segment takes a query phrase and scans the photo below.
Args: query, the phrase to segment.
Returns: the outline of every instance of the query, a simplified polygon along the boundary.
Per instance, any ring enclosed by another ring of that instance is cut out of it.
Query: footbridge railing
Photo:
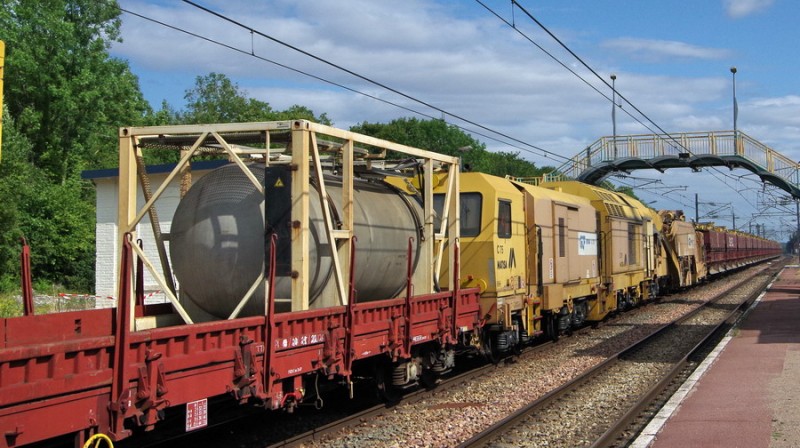
[[[800,176],[798,172],[799,164],[740,131],[715,131],[668,134],[631,135],[601,138],[559,167],[558,172],[565,176],[591,183],[598,183],[614,172],[641,169],[655,169],[661,171],[671,168],[690,168],[696,170],[709,166],[742,167],[756,174],[764,181],[771,183],[800,198]]]

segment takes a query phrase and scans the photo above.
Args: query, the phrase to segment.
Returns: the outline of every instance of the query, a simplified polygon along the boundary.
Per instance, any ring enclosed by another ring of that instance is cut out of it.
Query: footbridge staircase
[[[627,172],[643,169],[654,169],[662,172],[671,168],[688,168],[698,171],[703,167],[721,166],[731,168],[744,168],[759,176],[762,181],[770,183],[788,192],[795,198],[800,198],[800,181],[799,164],[740,131],[717,131],[668,134],[632,135],[601,138],[558,168],[557,172],[566,177],[596,184],[615,172]]]

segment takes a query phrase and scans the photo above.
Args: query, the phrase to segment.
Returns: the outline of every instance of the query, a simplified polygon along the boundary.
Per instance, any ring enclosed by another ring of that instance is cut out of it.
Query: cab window
[[[460,193],[460,205],[461,209],[460,216],[460,233],[462,237],[475,237],[480,233],[481,225],[481,217],[482,197],[480,193]],[[435,230],[439,230],[443,213],[445,194],[434,194],[434,209],[436,213]]]
[[[638,263],[637,256],[638,252],[639,238],[638,239],[640,226],[630,223],[628,225],[628,265],[634,265]]]
[[[511,202],[506,200],[499,200],[498,205],[498,224],[497,233],[499,238],[511,238]]]

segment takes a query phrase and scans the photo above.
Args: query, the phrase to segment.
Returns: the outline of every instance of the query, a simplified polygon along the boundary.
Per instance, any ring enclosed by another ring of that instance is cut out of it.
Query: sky
[[[613,135],[610,76],[615,73],[617,94],[627,99],[616,112],[617,135],[722,131],[733,130],[733,79],[729,68],[736,66],[737,129],[795,161],[800,160],[800,62],[795,47],[800,38],[800,2],[789,0],[572,0],[519,0],[520,9],[507,0],[333,0],[299,1],[193,0],[200,5],[242,24],[245,29],[185,2],[160,0],[119,0],[123,9],[195,34],[191,36],[123,11],[122,42],[113,46],[111,55],[128,60],[146,98],[157,109],[164,100],[177,110],[184,106],[184,93],[194,85],[195,78],[213,72],[226,74],[249,96],[269,103],[277,111],[296,104],[309,107],[317,114],[326,113],[336,127],[347,128],[361,122],[388,122],[398,117],[439,118],[466,129],[493,151],[511,151],[541,166],[557,166],[602,137]],[[769,237],[785,241],[797,226],[794,207],[788,195],[741,169],[705,168],[696,174],[688,170],[634,171],[625,177],[610,177],[615,184],[633,186],[637,195],[655,209],[682,209],[693,219],[697,193],[700,219],[731,227],[734,214],[738,229],[755,231],[762,223]],[[324,82],[269,62],[264,59],[328,80]],[[313,55],[316,59],[274,41],[278,40]],[[332,67],[318,59],[326,60],[352,73]],[[530,16],[540,22],[553,36],[544,31]]]

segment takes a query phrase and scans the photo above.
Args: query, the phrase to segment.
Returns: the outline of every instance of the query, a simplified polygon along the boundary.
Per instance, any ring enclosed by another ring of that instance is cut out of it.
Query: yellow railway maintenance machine
[[[553,189],[588,198],[598,214],[600,237],[600,255],[602,282],[601,292],[588,311],[587,321],[599,321],[615,310],[625,310],[657,294],[659,277],[667,275],[667,269],[662,242],[658,235],[662,227],[662,222],[657,212],[645,206],[639,201],[625,195],[576,181],[543,182],[542,187]]]
[[[702,232],[695,228],[695,223],[685,221],[685,214],[679,210],[673,211],[663,210],[659,212],[663,222],[663,228],[662,233],[667,241],[666,248],[666,253],[669,270],[670,283],[663,285],[672,290],[695,285],[706,279],[707,273],[703,243],[704,239]]]
[[[461,271],[462,287],[479,287],[481,291],[480,307],[483,318],[483,348],[485,353],[493,358],[516,347],[539,332],[539,303],[531,300],[528,287],[529,279],[526,273],[526,225],[523,194],[506,179],[480,173],[463,173],[461,177],[460,203],[461,207]]]
[[[588,200],[578,197],[481,173],[462,173],[460,178],[461,287],[479,287],[481,291],[481,314],[483,318],[483,350],[486,355],[495,358],[544,333],[553,338],[573,325],[581,325],[585,317],[580,304],[597,295],[599,284],[599,269],[595,212]],[[443,194],[436,194],[433,202],[443,201]]]
[[[598,228],[595,209],[587,198],[522,183],[513,182],[525,195],[526,222],[528,243],[528,274],[531,279],[531,292],[542,304],[542,317],[545,323],[544,327],[548,337],[556,339],[560,333],[583,325],[589,316],[589,310],[600,292],[600,270]]]

